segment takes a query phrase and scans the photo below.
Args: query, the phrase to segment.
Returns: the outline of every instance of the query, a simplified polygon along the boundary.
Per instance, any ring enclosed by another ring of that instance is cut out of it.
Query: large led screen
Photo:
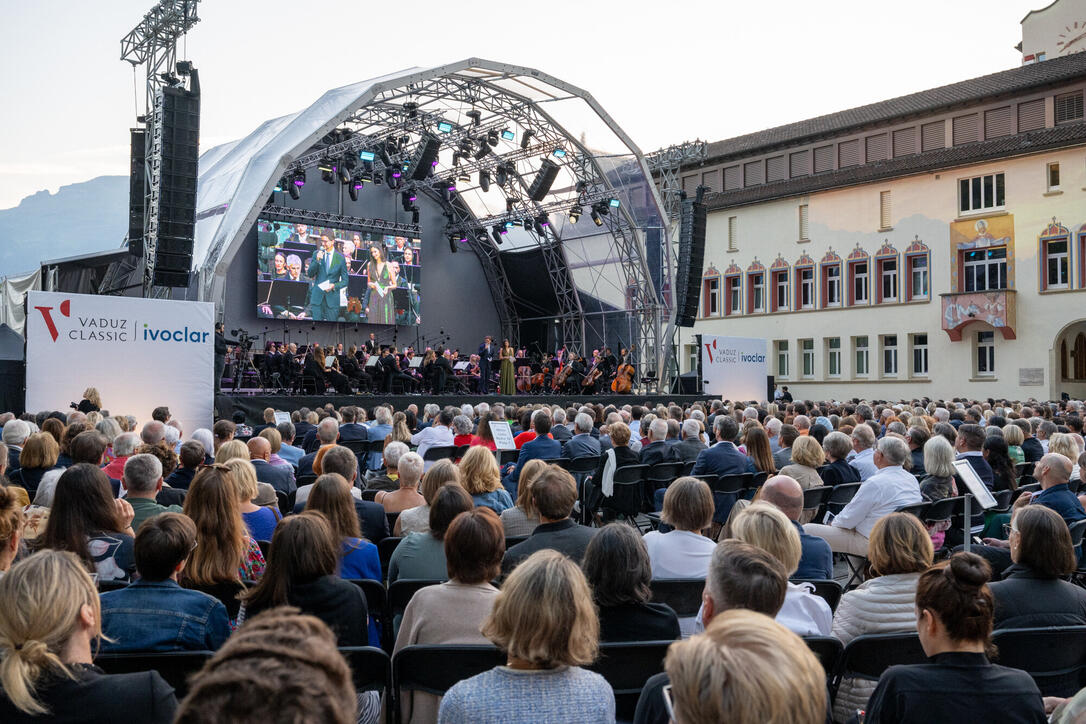
[[[400,325],[420,324],[421,240],[416,238],[260,219],[257,223],[258,236],[257,259],[257,312],[261,318]]]

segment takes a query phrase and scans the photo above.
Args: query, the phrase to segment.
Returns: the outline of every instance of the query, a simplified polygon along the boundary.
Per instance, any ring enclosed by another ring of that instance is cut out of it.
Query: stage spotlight
[[[408,118],[413,118],[417,116],[418,108],[418,104],[415,102],[410,102],[410,101],[403,104],[404,110],[406,111]]]
[[[603,202],[598,202],[593,206],[601,216],[605,216],[609,214],[609,208],[607,203]]]
[[[412,218],[411,224],[418,225],[420,220],[420,213],[417,207],[411,210]]]
[[[453,126],[450,122],[446,121],[440,121],[437,125],[437,129],[442,133],[449,133],[453,130]]]
[[[492,129],[487,134],[487,143],[492,147],[497,147],[499,140],[499,136],[497,131]]]
[[[374,152],[366,150],[359,151],[359,159],[364,162],[372,162],[375,160],[375,156]]]
[[[473,109],[465,114],[472,120],[472,125],[476,126],[480,125],[481,119],[481,112]]]
[[[330,158],[322,158],[318,164],[318,168],[321,172],[323,181],[330,184],[335,183],[335,167]]]
[[[360,179],[356,180],[352,180],[347,186],[349,196],[352,201],[358,201],[359,191],[364,187],[364,182]]]
[[[536,133],[530,129],[523,132],[521,141],[520,145],[521,149],[525,149],[529,146],[530,140]]]
[[[503,235],[507,233],[505,227],[499,224],[494,226],[492,230],[492,234],[493,238],[497,245],[501,245],[504,242]]]
[[[506,200],[507,213],[512,211],[518,199],[514,197],[507,197]]]
[[[490,175],[489,171],[485,170],[481,170],[479,173],[479,183],[480,189],[484,192],[488,192],[490,187]]]
[[[603,222],[602,218],[598,212],[597,207],[593,206],[590,212],[590,217],[596,226],[602,226]]]
[[[409,212],[413,208],[413,204],[417,197],[414,188],[401,192],[401,201],[402,207],[405,212]]]
[[[515,140],[515,132],[511,130],[507,129],[503,129],[500,134],[502,139],[509,141]]]
[[[569,214],[569,221],[573,224],[577,224],[582,213],[582,210],[580,206],[575,206],[570,209]]]
[[[462,157],[466,157],[472,154],[474,147],[472,140],[468,138],[464,138],[459,143],[459,149]]]
[[[533,229],[533,223],[531,219],[524,218],[521,222],[522,228],[527,231]]]
[[[306,179],[306,173],[304,169],[300,169],[294,172],[292,180],[292,185],[297,188],[305,187]]]
[[[292,183],[288,185],[287,189],[290,196],[294,201],[300,199],[300,187]]]
[[[471,179],[471,175],[463,171],[458,177],[458,181],[466,183],[470,183]]]
[[[287,189],[288,184],[289,186],[289,181],[287,177],[283,175],[276,185],[273,190],[275,192],[281,192]]]
[[[491,148],[485,139],[478,141],[479,148],[475,152],[473,155],[476,160],[481,160],[491,152]]]
[[[576,184],[576,192],[579,194],[584,194],[587,190],[587,182],[583,180],[579,180]]]
[[[460,165],[461,156],[458,151],[454,151],[452,155],[452,166],[455,168]]]
[[[549,225],[549,220],[546,213],[542,213],[535,217],[534,222],[535,231],[540,237],[544,236]]]
[[[508,175],[506,166],[503,164],[499,164],[495,170],[495,180],[498,185],[504,187],[508,180]]]
[[[448,237],[449,248],[451,253],[457,253],[457,235],[451,233]]]
[[[339,180],[341,184],[349,184],[351,180],[350,171],[348,168],[341,164],[333,168],[337,171]]]

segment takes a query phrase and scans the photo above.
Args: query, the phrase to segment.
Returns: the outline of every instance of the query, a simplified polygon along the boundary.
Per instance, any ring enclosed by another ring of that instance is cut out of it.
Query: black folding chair
[[[580,481],[579,475],[581,476],[593,473],[599,466],[600,456],[582,456],[571,459],[562,458],[562,466],[572,475]]]
[[[714,476],[712,481],[707,480],[713,495],[715,507],[713,522],[724,524],[733,506],[742,496],[751,483],[752,475],[745,473],[732,475]]]
[[[339,647],[339,651],[345,658],[351,670],[355,691],[368,691],[373,690],[390,693],[392,689],[392,680],[391,659],[385,651],[375,647],[366,646],[362,647]]]
[[[631,465],[617,468],[613,476],[614,487],[612,496],[604,498],[601,506],[604,510],[609,511],[621,518],[625,518],[636,525],[636,519],[646,508],[644,482],[645,474],[649,466],[645,465]]]
[[[876,682],[884,671],[892,665],[925,663],[927,659],[916,632],[907,633],[877,634],[861,635],[851,641],[843,650],[832,687],[832,698],[835,699],[842,680],[848,678],[857,678]]]
[[[826,511],[838,515],[848,502],[850,502],[859,490],[861,483],[845,483],[834,486],[825,503]]]
[[[370,579],[344,579],[360,588],[365,596],[369,616],[377,622],[381,632],[382,646],[387,652],[392,650],[392,621],[389,613],[386,589],[381,582]]]
[[[792,583],[799,584],[810,584],[813,588],[813,593],[818,596],[824,599],[830,607],[831,611],[835,611],[843,593],[842,587],[836,580],[828,579],[792,579]]]
[[[1041,491],[1041,486],[1039,482],[1035,482],[1027,484],[1020,484],[1018,488],[1013,492],[1012,503],[1025,492],[1035,493]]]
[[[198,590],[215,598],[223,603],[231,620],[236,619],[239,614],[241,603],[238,597],[240,593],[256,583],[252,581],[231,581],[205,585],[195,585],[190,582],[183,583],[183,587],[192,590]]]
[[[896,512],[903,512],[910,513],[922,521],[925,520],[925,515],[931,504],[930,502],[925,501],[923,502],[899,507]]]
[[[683,463],[679,462],[661,462],[651,466],[647,472],[646,477],[647,486],[650,491],[654,491],[662,488],[666,488],[676,479],[682,476]]]
[[[100,593],[124,589],[130,584],[126,581],[114,580],[99,580],[97,584],[97,588]]]
[[[433,579],[398,579],[390,584],[387,590],[387,599],[389,611],[393,617],[402,616],[408,604],[415,593],[423,588],[441,584],[445,580]]]
[[[390,560],[396,548],[402,539],[401,537],[389,536],[378,542],[378,547],[379,559],[381,564],[383,581],[388,579],[388,569]]]
[[[844,648],[840,640],[832,636],[823,636],[810,635],[801,637],[820,662],[825,672],[827,683],[832,681]]]
[[[301,487],[305,485],[310,485],[315,483],[317,478],[316,474],[308,474],[304,475],[299,475],[296,480],[297,487]]]
[[[519,456],[519,450],[516,449],[512,450],[501,450],[497,451],[497,455],[499,466],[503,466],[509,463],[517,463]]]
[[[435,462],[442,459],[451,459],[455,457],[458,449],[458,446],[433,446],[429,447],[423,456],[424,462]]]
[[[824,485],[806,489],[803,491],[804,499],[803,508],[806,510],[816,510],[813,520],[819,520],[818,510],[822,508],[832,492],[833,487]]]
[[[650,586],[653,602],[666,604],[672,608],[679,617],[689,617],[696,616],[701,606],[705,582],[703,578],[694,579],[651,579]]]
[[[995,631],[992,637],[999,653],[995,659],[999,664],[1026,671],[1034,680],[1041,692],[1042,696],[1071,697],[1086,684],[1086,626],[1007,629]]]
[[[651,642],[629,642],[601,643],[600,654],[596,661],[586,667],[604,677],[613,689],[616,705],[616,720],[621,721],[629,721],[633,719],[638,699],[645,684],[650,677],[663,671],[663,660],[672,641],[655,641]]]
[[[361,498],[363,501],[374,502],[376,495],[379,491],[375,489],[365,489],[361,491]]]
[[[366,440],[349,440],[347,441],[341,441],[337,443],[349,449],[358,456],[368,454],[370,446],[370,441]]]
[[[412,645],[399,650],[392,659],[393,675],[396,702],[404,701],[404,692],[421,691],[440,696],[445,694],[457,682],[488,671],[507,662],[506,654],[496,647],[487,645]],[[402,722],[402,709],[396,706],[396,722]]]
[[[182,698],[188,691],[188,681],[191,675],[199,671],[214,654],[210,651],[173,651],[169,652],[100,653],[93,662],[107,674],[119,674],[155,671],[174,689],[178,698]]]
[[[289,494],[282,491],[276,490],[277,505],[281,515],[285,517],[293,512],[296,496],[296,491]]]
[[[257,543],[266,561],[269,555],[271,545],[270,541],[264,540],[258,540]]]
[[[531,536],[525,535],[520,536],[507,536],[505,539],[505,549],[508,551],[512,547],[528,539]]]

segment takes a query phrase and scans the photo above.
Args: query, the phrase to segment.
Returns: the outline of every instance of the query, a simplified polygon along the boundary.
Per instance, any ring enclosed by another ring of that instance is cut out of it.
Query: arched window
[[[904,283],[905,295],[904,300],[908,302],[926,300],[930,300],[930,249],[916,236],[905,250],[905,274]]]
[[[794,309],[799,310],[816,308],[816,296],[815,265],[813,259],[805,252],[796,263],[794,267],[794,290],[795,296]]]
[[[1054,219],[1039,236],[1040,280],[1040,287],[1041,291],[1064,289],[1068,289],[1072,287],[1071,237],[1068,229],[1060,224]]]
[[[1086,334],[1080,332],[1076,338],[1074,350],[1074,379],[1079,380],[1086,380]]]
[[[724,273],[724,315],[727,316],[742,314],[743,310],[742,303],[742,271],[740,267],[733,262]]]
[[[708,318],[720,316],[722,310],[721,299],[721,277],[719,273],[711,263],[702,276],[702,317]]]
[[[848,282],[847,287],[847,300],[849,306],[865,306],[871,304],[871,264],[870,255],[857,244],[856,248],[849,253],[846,262]]]
[[[900,298],[900,279],[899,252],[887,239],[876,254],[875,261],[875,300],[877,304],[898,302]]]
[[[779,254],[777,258],[771,265],[769,270],[770,282],[770,305],[771,311],[788,311],[790,306],[790,297],[789,286],[790,268],[788,262]]]
[[[767,309],[766,269],[763,264],[755,258],[746,271],[747,283],[747,314],[765,313]]]
[[[842,261],[838,254],[831,248],[822,259],[820,263],[820,277],[822,308],[828,308],[841,307],[843,296]]]

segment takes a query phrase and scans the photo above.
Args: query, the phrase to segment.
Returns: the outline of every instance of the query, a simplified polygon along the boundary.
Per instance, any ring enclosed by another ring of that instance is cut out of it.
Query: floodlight
[[[566,151],[562,148],[556,148],[553,153],[553,157],[554,156],[558,158],[562,158],[566,156]]]
[[[437,129],[442,133],[449,133],[453,130],[453,126],[450,122],[446,121],[440,121],[437,125]]]
[[[569,219],[570,223],[574,224],[578,223],[580,217],[582,213],[582,208],[578,205],[571,208],[569,212]]]
[[[503,129],[501,132],[501,138],[507,141],[511,141],[515,139],[515,132],[511,130],[507,129]]]
[[[472,120],[472,125],[476,126],[480,125],[481,117],[481,112],[473,109],[465,114]]]
[[[490,175],[489,171],[485,170],[481,170],[479,173],[479,183],[480,189],[484,192],[489,191],[490,185]]]
[[[525,149],[529,146],[530,140],[535,134],[533,130],[525,130],[522,137],[520,145],[521,149]]]
[[[499,140],[498,131],[491,129],[487,134],[487,143],[492,147],[497,147]]]

